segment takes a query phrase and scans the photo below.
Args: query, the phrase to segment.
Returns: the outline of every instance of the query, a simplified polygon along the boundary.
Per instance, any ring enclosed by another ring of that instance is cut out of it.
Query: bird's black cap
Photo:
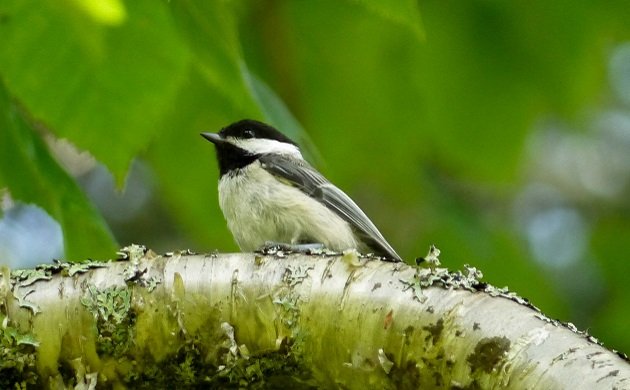
[[[274,140],[295,145],[298,146],[295,142],[273,127],[264,123],[255,120],[245,119],[234,123],[222,129],[219,133],[221,137],[225,138],[229,136],[243,139],[252,138],[267,139]]]

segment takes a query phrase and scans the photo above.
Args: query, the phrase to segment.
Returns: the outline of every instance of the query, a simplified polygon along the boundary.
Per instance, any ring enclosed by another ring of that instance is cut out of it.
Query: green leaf
[[[188,53],[177,36],[165,2],[141,1],[99,3],[101,7],[82,1],[41,1],[36,4],[15,0],[6,0],[0,7],[3,16],[0,25],[0,71],[10,92],[26,105],[32,114],[46,123],[57,136],[68,139],[79,148],[88,150],[112,171],[120,185],[131,160],[145,146],[155,133],[156,125],[170,104],[185,75]]]
[[[174,17],[194,56],[193,62],[197,69],[204,77],[207,83],[233,105],[233,111],[239,112],[250,117],[260,117],[260,110],[245,83],[242,72],[245,68],[232,11],[224,1],[203,1],[181,0],[174,3],[172,8]]]
[[[112,257],[116,249],[114,238],[99,214],[89,202],[77,185],[53,159],[42,141],[25,120],[22,111],[9,97],[3,84],[0,81],[0,188],[6,186],[13,198],[24,202],[38,204],[60,223],[64,236],[66,258],[74,260],[82,260],[89,257],[104,259]]]
[[[236,26],[235,13],[225,2],[199,2],[183,0],[175,3],[174,15],[186,37],[191,50],[195,54],[194,62],[196,69],[204,78],[209,87],[213,88],[233,106],[231,110],[238,116],[232,120],[248,117],[255,118],[259,117],[276,126],[293,138],[310,145],[310,151],[314,153],[314,149],[304,130],[281,99],[265,82],[250,72],[244,60]]]
[[[394,1],[372,0],[348,0],[352,3],[356,3],[362,5],[369,11],[388,20],[402,25],[411,29],[417,38],[421,40],[425,40],[425,34],[418,5],[416,0],[398,0]]]
[[[266,121],[279,129],[289,137],[298,142],[305,157],[317,165],[321,165],[323,160],[315,145],[308,135],[308,134],[279,96],[261,79],[246,69],[245,68],[244,73],[254,97],[256,101],[261,108]]]

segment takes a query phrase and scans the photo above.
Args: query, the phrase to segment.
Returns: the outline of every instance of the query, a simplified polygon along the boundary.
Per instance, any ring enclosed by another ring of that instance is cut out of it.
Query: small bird
[[[331,250],[340,251],[353,248],[363,253],[372,253],[390,261],[402,261],[400,257],[365,214],[350,197],[331,183],[304,159],[297,144],[272,126],[253,120],[245,119],[227,126],[218,133],[201,133],[201,135],[215,145],[220,173],[218,189],[220,207],[236,242],[243,251],[252,251],[273,243],[280,243],[298,247],[307,244],[322,244]]]

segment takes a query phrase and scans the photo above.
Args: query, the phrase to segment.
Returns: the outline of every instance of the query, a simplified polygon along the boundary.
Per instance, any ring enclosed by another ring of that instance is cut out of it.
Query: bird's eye
[[[245,130],[243,133],[243,137],[246,138],[254,138],[254,132],[251,130]]]

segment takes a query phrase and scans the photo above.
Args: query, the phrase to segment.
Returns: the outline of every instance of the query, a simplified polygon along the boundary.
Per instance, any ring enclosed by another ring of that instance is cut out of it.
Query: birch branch
[[[127,252],[128,260],[108,263],[64,264],[11,273],[3,269],[0,284],[0,340],[0,388],[33,385],[83,388],[127,386],[154,383],[154,387],[213,385],[217,386],[268,385],[358,389],[371,388],[411,388],[630,389],[630,366],[625,359],[597,344],[594,339],[551,320],[518,297],[479,282],[474,268],[463,273],[451,273],[439,268],[423,268],[358,258],[354,253],[339,256],[234,254],[198,255],[184,253],[159,256],[136,249]]]

